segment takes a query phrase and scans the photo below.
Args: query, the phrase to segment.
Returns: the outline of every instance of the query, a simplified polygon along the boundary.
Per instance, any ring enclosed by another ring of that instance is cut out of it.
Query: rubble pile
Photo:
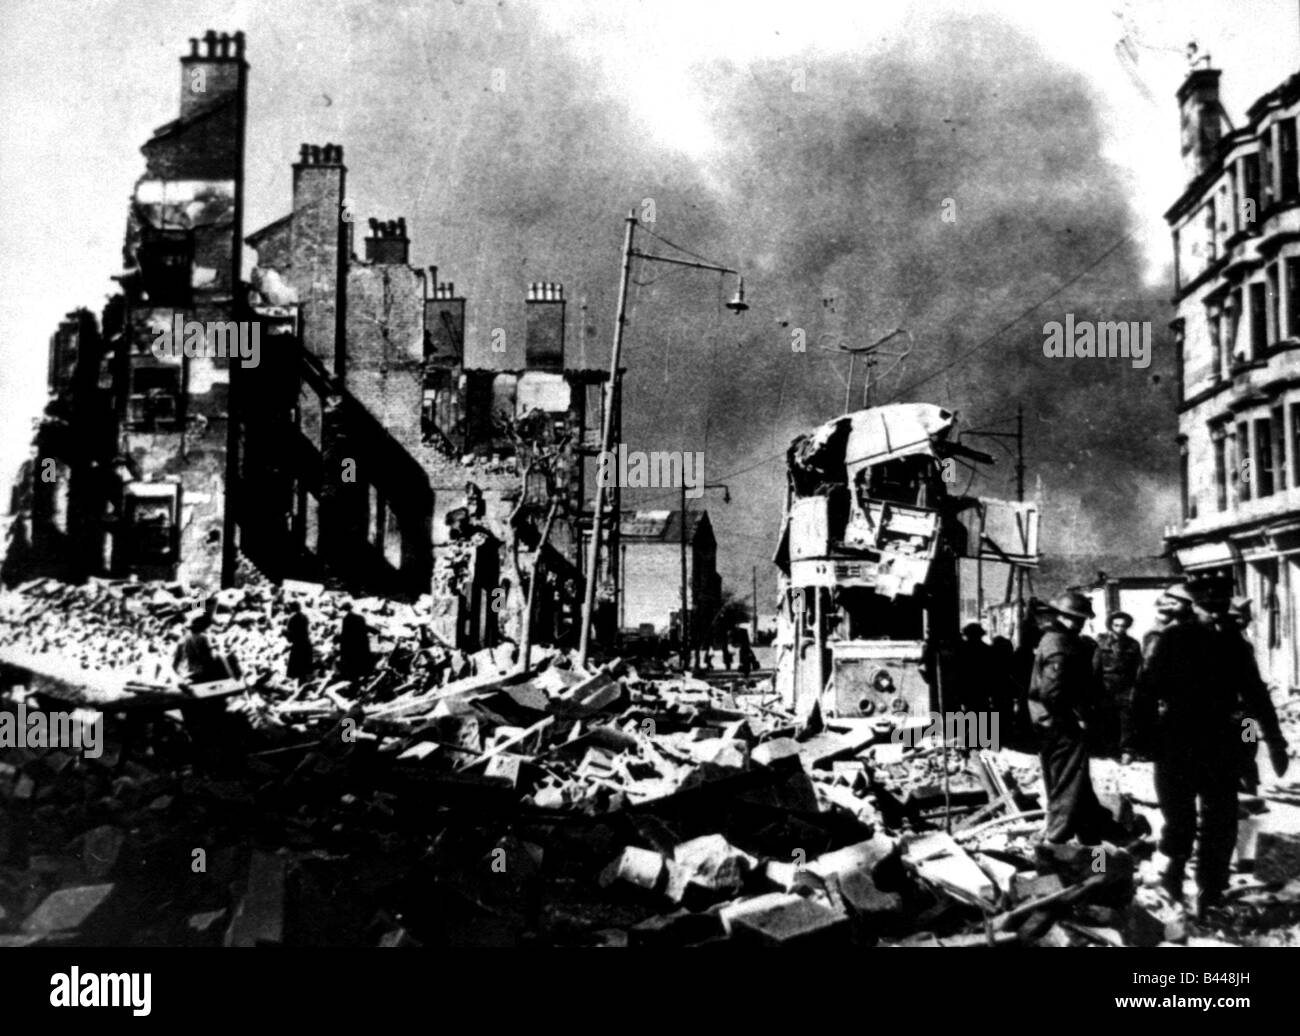
[[[0,661],[21,665],[26,662],[76,680],[113,675],[135,684],[173,684],[172,652],[185,627],[186,615],[203,609],[213,621],[209,633],[219,650],[238,660],[241,671],[261,682],[285,683],[287,604],[295,600],[307,618],[322,680],[335,661],[335,640],[347,595],[327,591],[317,584],[289,583],[280,588],[256,576],[242,586],[202,596],[177,584],[91,578],[85,585],[70,585],[50,579],[36,579],[0,596]],[[376,597],[358,598],[352,605],[365,620],[380,654],[387,654],[403,643],[433,640],[427,625],[435,604],[428,595],[412,605]],[[454,671],[466,671],[465,661],[449,650],[442,653]]]
[[[690,677],[651,681],[619,659],[588,667],[551,648],[536,648],[523,668],[511,643],[466,656],[427,635],[427,606],[357,601],[381,649],[373,674],[351,681],[324,670],[301,683],[283,679],[276,588],[253,586],[216,595],[217,639],[244,662],[243,684],[222,702],[129,696],[105,704],[104,750],[96,757],[68,748],[0,747],[0,945],[55,943],[135,945],[709,945],[1120,945],[1294,937],[1300,901],[1289,841],[1256,853],[1257,871],[1234,886],[1236,930],[1199,926],[1164,898],[1140,821],[1150,769],[1099,770],[1099,793],[1133,833],[1128,845],[1043,846],[1036,759],[1010,751],[962,752],[932,740],[902,745],[888,719],[833,719],[784,711],[766,685],[718,687]],[[63,643],[80,665],[145,667],[145,648],[165,656],[191,601],[169,587],[40,584],[4,602],[5,711],[60,705],[9,651]],[[303,603],[320,641],[336,621],[340,598],[311,589]],[[56,641],[59,616],[82,634]]]

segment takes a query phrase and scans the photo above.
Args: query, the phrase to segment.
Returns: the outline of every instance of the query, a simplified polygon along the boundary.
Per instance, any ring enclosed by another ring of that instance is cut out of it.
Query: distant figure
[[[1224,631],[1239,659],[1239,670],[1247,683],[1257,685],[1252,694],[1248,687],[1243,696],[1252,706],[1242,710],[1243,732],[1246,728],[1245,720],[1251,721],[1251,736],[1243,736],[1241,740],[1243,770],[1240,782],[1240,791],[1253,795],[1258,792],[1259,771],[1256,759],[1260,736],[1270,748],[1270,754],[1278,744],[1284,757],[1286,749],[1269,689],[1260,676],[1252,645],[1246,635],[1246,629],[1253,618],[1250,598],[1234,597],[1227,611],[1217,625]]]
[[[1044,633],[1054,622],[1051,611],[1038,598],[1030,598],[1026,606],[1025,614],[1019,627],[1018,644],[1013,654],[1012,669],[1013,694],[1015,698],[1016,718],[1012,728],[1016,739],[1033,739],[1032,726],[1029,716],[1028,703],[1028,692],[1031,681],[1036,649]]]
[[[341,606],[344,613],[337,639],[338,653],[337,668],[341,676],[347,679],[354,680],[363,678],[371,672],[374,664],[370,646],[369,631],[364,619],[353,611],[352,602],[346,602]]]
[[[1000,635],[993,638],[990,650],[991,665],[989,690],[992,708],[999,715],[999,723],[1006,725],[1001,728],[1010,734],[1014,726],[1016,705],[1015,687],[1012,676],[1014,667],[1014,648],[1009,638]]]
[[[958,679],[957,710],[987,712],[989,708],[989,681],[992,659],[990,646],[984,642],[985,630],[979,623],[969,623],[962,629],[954,660]]]
[[[309,622],[296,601],[288,605],[289,616],[285,628],[285,635],[290,645],[287,666],[287,675],[289,679],[301,681],[310,675],[314,666],[314,654],[310,636]]]
[[[728,672],[731,670],[733,658],[729,643],[729,636],[724,632],[721,645],[721,651],[724,668]]]
[[[1099,692],[1092,740],[1095,753],[1104,757],[1119,755],[1123,764],[1131,763],[1136,752],[1136,731],[1134,725],[1133,694],[1142,660],[1142,646],[1127,633],[1133,623],[1132,615],[1118,610],[1107,618],[1107,631],[1098,638],[1098,648],[1093,658],[1094,670],[1099,682]]]
[[[203,609],[196,609],[187,614],[188,632],[176,647],[173,656],[173,668],[183,685],[207,682],[223,678],[226,670],[216,656],[206,632],[212,623]]]
[[[737,649],[738,661],[738,669],[742,676],[747,678],[751,672],[758,668],[758,663],[751,647],[748,631],[742,627],[736,627],[733,632],[733,643]]]

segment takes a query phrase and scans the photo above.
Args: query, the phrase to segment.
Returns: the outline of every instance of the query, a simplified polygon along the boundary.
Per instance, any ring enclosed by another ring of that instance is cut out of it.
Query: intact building
[[[630,634],[651,626],[658,635],[671,635],[678,623],[681,609],[683,536],[685,540],[685,575],[693,645],[709,645],[722,634],[712,626],[721,600],[721,583],[717,568],[717,545],[707,511],[687,511],[684,525],[681,510],[623,512],[618,537],[621,602],[620,627]]]
[[[1300,684],[1298,641],[1300,610],[1300,163],[1297,156],[1297,116],[1300,112],[1300,73],[1259,98],[1235,128],[1219,101],[1219,70],[1194,67],[1178,92],[1187,188],[1165,215],[1173,231],[1175,262],[1175,339],[1178,347],[1181,516],[1166,542],[1185,572],[1230,575],[1239,594],[1251,597],[1255,619],[1249,631],[1265,678],[1290,689]]]

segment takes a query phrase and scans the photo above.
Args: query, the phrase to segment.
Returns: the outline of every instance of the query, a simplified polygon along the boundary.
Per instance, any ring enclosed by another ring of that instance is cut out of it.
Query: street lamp
[[[626,305],[632,258],[734,275],[739,279],[738,291],[725,306],[738,315],[748,309],[744,296],[743,282],[738,271],[720,265],[699,261],[689,261],[643,252],[634,247],[634,235],[638,222],[634,209],[626,218],[627,226],[623,251],[616,319],[602,422],[601,456],[608,456],[611,446],[615,392],[619,374],[622,343],[626,322]],[[579,650],[579,665],[585,665],[588,660],[595,599],[595,589],[600,555],[605,497],[605,487],[598,478],[596,485],[591,536],[588,551]],[[685,627],[683,614],[683,641]]]

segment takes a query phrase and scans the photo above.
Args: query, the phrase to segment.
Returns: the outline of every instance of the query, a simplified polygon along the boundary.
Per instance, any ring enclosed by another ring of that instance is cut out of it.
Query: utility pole
[[[626,320],[626,310],[632,258],[734,275],[739,279],[737,293],[724,307],[738,314],[750,308],[744,299],[743,279],[737,270],[708,262],[691,261],[643,252],[633,248],[635,227],[639,224],[634,209],[626,217],[627,227],[623,251],[616,320],[602,423],[601,457],[610,456],[616,415],[621,408],[620,359]],[[605,487],[598,478],[595,494],[591,535],[587,557],[586,577],[579,648],[579,666],[585,666],[589,656],[606,496]],[[615,513],[614,543],[617,543],[617,523],[620,517]],[[619,561],[616,557],[611,560],[612,570],[617,570]],[[621,437],[621,414],[617,421]]]
[[[1004,451],[1010,453],[1010,449],[1002,440],[1015,440],[1015,465],[1017,502],[1021,504],[1025,503],[1025,465],[1023,405],[1018,403],[1016,414],[1016,429],[1014,433],[992,430],[967,430],[963,434],[992,438],[998,440]],[[1025,571],[1023,565],[1015,564],[1013,568],[1014,573],[1017,633],[1024,618],[1024,585]],[[981,508],[981,528],[979,550],[976,558],[982,558],[983,540],[983,512]],[[1021,535],[1027,535],[1028,529],[1023,529]]]
[[[606,387],[604,411],[602,415],[602,453],[607,455],[610,449],[617,393],[617,386],[626,314],[625,314],[633,246],[633,236],[637,221],[635,210],[631,210],[626,219],[627,226],[623,251],[616,320],[610,363],[610,373]],[[595,491],[591,535],[588,552],[579,649],[579,666],[585,666],[589,655],[601,543],[605,488],[598,477]]]
[[[1017,498],[1018,502],[1024,503],[1024,479],[1025,473],[1023,427],[1023,405],[1017,405],[1017,429],[1016,433],[1017,453]]]
[[[683,477],[681,486],[680,501],[680,566],[681,591],[680,631],[681,661],[683,673],[690,670],[690,653],[691,647],[689,631],[690,627],[688,604],[687,554],[687,502],[685,481]]]
[[[752,566],[751,627],[751,642],[756,642],[758,629],[757,622],[757,566]]]
[[[1017,410],[1016,443],[1017,453],[1017,501],[1023,505],[1025,493],[1024,480],[1025,474],[1023,420],[1023,405],[1018,403]],[[1025,607],[1024,602],[1024,566],[1016,565],[1016,610],[1017,628],[1015,632],[1018,640],[1019,634],[1019,627],[1023,624]]]

